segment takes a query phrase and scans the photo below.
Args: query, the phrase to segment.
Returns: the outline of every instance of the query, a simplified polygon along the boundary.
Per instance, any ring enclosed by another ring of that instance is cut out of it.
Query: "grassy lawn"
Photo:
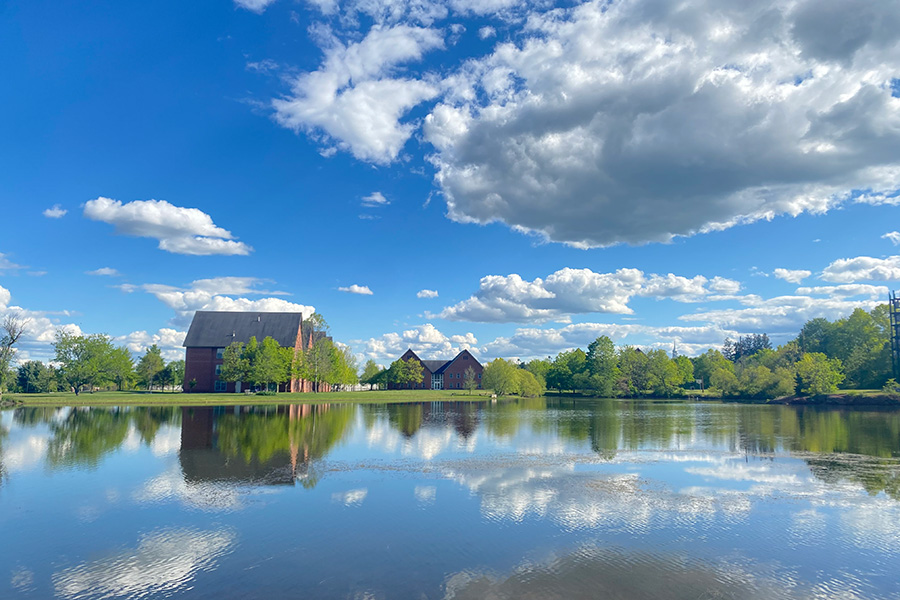
[[[109,392],[83,393],[76,397],[73,393],[24,394],[3,394],[3,404],[14,403],[19,406],[98,406],[121,405],[144,406],[175,405],[211,405],[288,404],[360,403],[387,403],[449,401],[482,401],[490,398],[490,393],[483,390],[475,391],[470,395],[464,390],[384,390],[378,391],[311,393],[280,393],[276,395],[254,395],[227,393],[206,394],[202,393],[130,392]]]

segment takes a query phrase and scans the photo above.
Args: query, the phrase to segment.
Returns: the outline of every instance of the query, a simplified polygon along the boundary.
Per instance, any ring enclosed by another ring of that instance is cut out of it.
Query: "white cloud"
[[[598,0],[570,8],[531,14],[515,43],[499,44],[489,56],[468,62],[445,81],[448,93],[426,118],[423,135],[437,149],[432,161],[452,219],[462,222],[502,222],[517,230],[581,247],[660,241],[782,215],[823,212],[850,199],[854,190],[866,189],[869,203],[900,188],[900,99],[892,97],[889,83],[900,67],[897,44],[900,13],[890,2],[817,0],[720,3],[713,0],[672,3],[639,0],[610,3]]]
[[[362,199],[362,205],[366,207],[372,207],[388,205],[391,203],[381,192],[376,191],[367,196]]]
[[[491,26],[485,26],[480,28],[478,32],[479,38],[483,40],[487,39],[496,35],[496,29]]]
[[[146,284],[140,285],[124,284],[118,287],[124,292],[129,293],[140,290],[150,293],[167,306],[176,312],[171,324],[179,328],[187,328],[196,310],[217,311],[295,312],[301,312],[306,318],[315,311],[314,307],[293,303],[280,298],[269,297],[252,300],[244,297],[231,297],[235,295],[285,295],[285,292],[265,290],[258,287],[267,280],[249,277],[222,277],[196,280],[186,287],[179,287],[161,284]]]
[[[804,279],[810,276],[812,272],[808,270],[793,270],[782,268],[776,268],[773,273],[776,278],[779,278],[791,283],[799,284]]]
[[[436,290],[423,289],[416,293],[417,298],[437,298],[439,294]]]
[[[393,361],[409,348],[416,352],[418,356],[424,360],[431,359],[450,359],[463,349],[467,349],[477,354],[477,338],[471,333],[460,334],[448,336],[439,331],[433,324],[429,323],[399,333],[388,333],[376,338],[371,338],[363,342],[365,357],[387,363]]]
[[[66,215],[68,211],[62,208],[59,204],[55,204],[50,208],[44,210],[42,214],[46,217],[56,219],[60,218]]]
[[[875,299],[850,300],[834,290],[829,298],[816,298],[801,295],[776,297],[768,299],[762,299],[756,296],[746,296],[742,300],[747,306],[743,308],[724,309],[700,312],[681,316],[679,320],[706,322],[725,329],[730,329],[748,333],[766,332],[771,335],[776,334],[795,335],[808,320],[821,317],[832,320],[844,317],[857,308],[871,310],[883,301]],[[812,291],[818,288],[808,288]]]
[[[644,347],[671,349],[673,342],[677,343],[679,353],[693,355],[712,347],[720,346],[726,337],[738,337],[738,332],[713,325],[704,325],[692,327],[656,327],[634,324],[590,323],[577,323],[558,328],[543,328],[529,327],[516,329],[513,335],[508,337],[502,336],[488,343],[480,351],[486,357],[518,358],[524,360],[555,355],[560,352],[574,348],[584,348],[598,337],[607,336],[619,345],[640,345]]]
[[[368,286],[362,286],[355,284],[347,287],[339,287],[338,290],[344,292],[353,294],[366,295],[373,295],[373,293]]]
[[[11,299],[11,295],[10,291],[2,286],[0,286],[0,310],[4,309],[8,306]]]
[[[426,28],[403,25],[384,27],[377,25],[360,41],[345,45],[328,32],[324,33],[325,59],[319,70],[303,74],[294,79],[290,96],[272,101],[277,123],[296,131],[304,130],[330,147],[350,151],[357,159],[385,164],[395,160],[414,130],[414,125],[399,122],[410,109],[439,93],[439,88],[430,81],[389,77],[398,65],[420,60],[426,52],[444,46],[440,32]]]
[[[234,0],[235,5],[258,14],[262,14],[269,5],[273,4],[276,0]]]
[[[172,253],[194,255],[247,255],[253,250],[243,242],[234,241],[231,232],[215,225],[209,215],[196,208],[177,207],[165,201],[152,200],[124,203],[108,198],[100,197],[85,203],[84,216],[90,219],[112,224],[118,234],[152,238],[159,241],[159,248]]]
[[[121,276],[121,273],[114,268],[106,267],[102,267],[92,271],[87,271],[86,274],[96,276],[107,276],[116,277]]]
[[[137,331],[121,336],[113,337],[114,344],[126,346],[129,350],[137,355],[143,354],[147,348],[154,344],[158,346],[162,352],[163,356],[167,361],[176,360],[183,360],[185,356],[185,351],[182,345],[187,332],[169,328],[161,328],[154,334],[150,334],[146,331]]]
[[[442,319],[484,322],[535,322],[551,320],[567,320],[571,315],[593,313],[631,314],[633,310],[627,305],[633,296],[667,298],[683,302],[718,299],[713,293],[733,293],[741,288],[738,282],[720,277],[710,280],[703,276],[689,278],[672,274],[662,275],[654,274],[646,275],[638,269],[622,268],[613,273],[597,273],[589,269],[564,268],[543,279],[528,281],[515,274],[505,276],[491,275],[481,278],[479,289],[471,298],[446,308],[439,314]]]
[[[900,232],[894,231],[885,234],[881,236],[882,239],[886,239],[890,240],[893,245],[900,245]]]
[[[0,272],[7,271],[13,271],[21,269],[26,268],[25,266],[17,264],[11,261],[4,253],[0,253]]]
[[[801,287],[796,290],[796,293],[802,295],[823,295],[841,298],[860,296],[866,296],[873,300],[881,299],[885,299],[889,292],[887,286],[878,286],[866,284],[841,284],[843,285],[831,286]]]
[[[884,258],[878,258],[863,256],[847,259],[839,259],[833,262],[825,268],[821,276],[824,280],[837,283],[847,283],[866,280],[887,281],[900,280],[900,256],[895,256]]]

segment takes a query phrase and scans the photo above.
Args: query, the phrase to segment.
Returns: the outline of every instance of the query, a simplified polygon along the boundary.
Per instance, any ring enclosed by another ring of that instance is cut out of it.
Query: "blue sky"
[[[834,319],[883,301],[900,276],[898,205],[900,201],[900,7],[879,1],[731,2],[513,2],[509,0],[224,0],[200,3],[7,2],[0,11],[5,84],[0,92],[0,148],[4,167],[0,176],[0,310],[30,319],[19,358],[49,358],[55,328],[107,333],[136,352],[155,342],[175,359],[194,310],[318,310],[328,319],[334,338],[384,365],[411,346],[424,357],[448,356],[466,346],[482,358],[548,356],[607,334],[618,343],[699,352],[735,335],[764,332],[782,343],[813,316]]]

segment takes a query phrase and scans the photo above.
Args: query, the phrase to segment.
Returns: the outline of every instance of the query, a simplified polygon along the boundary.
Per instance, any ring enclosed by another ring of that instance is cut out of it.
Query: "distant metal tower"
[[[900,379],[900,299],[895,291],[891,291],[889,298],[889,310],[891,330],[891,340],[892,358],[893,374],[895,379]]]

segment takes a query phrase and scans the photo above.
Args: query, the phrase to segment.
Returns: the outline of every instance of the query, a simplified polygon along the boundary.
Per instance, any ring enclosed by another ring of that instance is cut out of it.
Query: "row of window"
[[[445,373],[445,375],[449,378],[463,378],[465,374],[459,373]],[[477,373],[477,378],[480,379],[481,377],[481,373]]]

